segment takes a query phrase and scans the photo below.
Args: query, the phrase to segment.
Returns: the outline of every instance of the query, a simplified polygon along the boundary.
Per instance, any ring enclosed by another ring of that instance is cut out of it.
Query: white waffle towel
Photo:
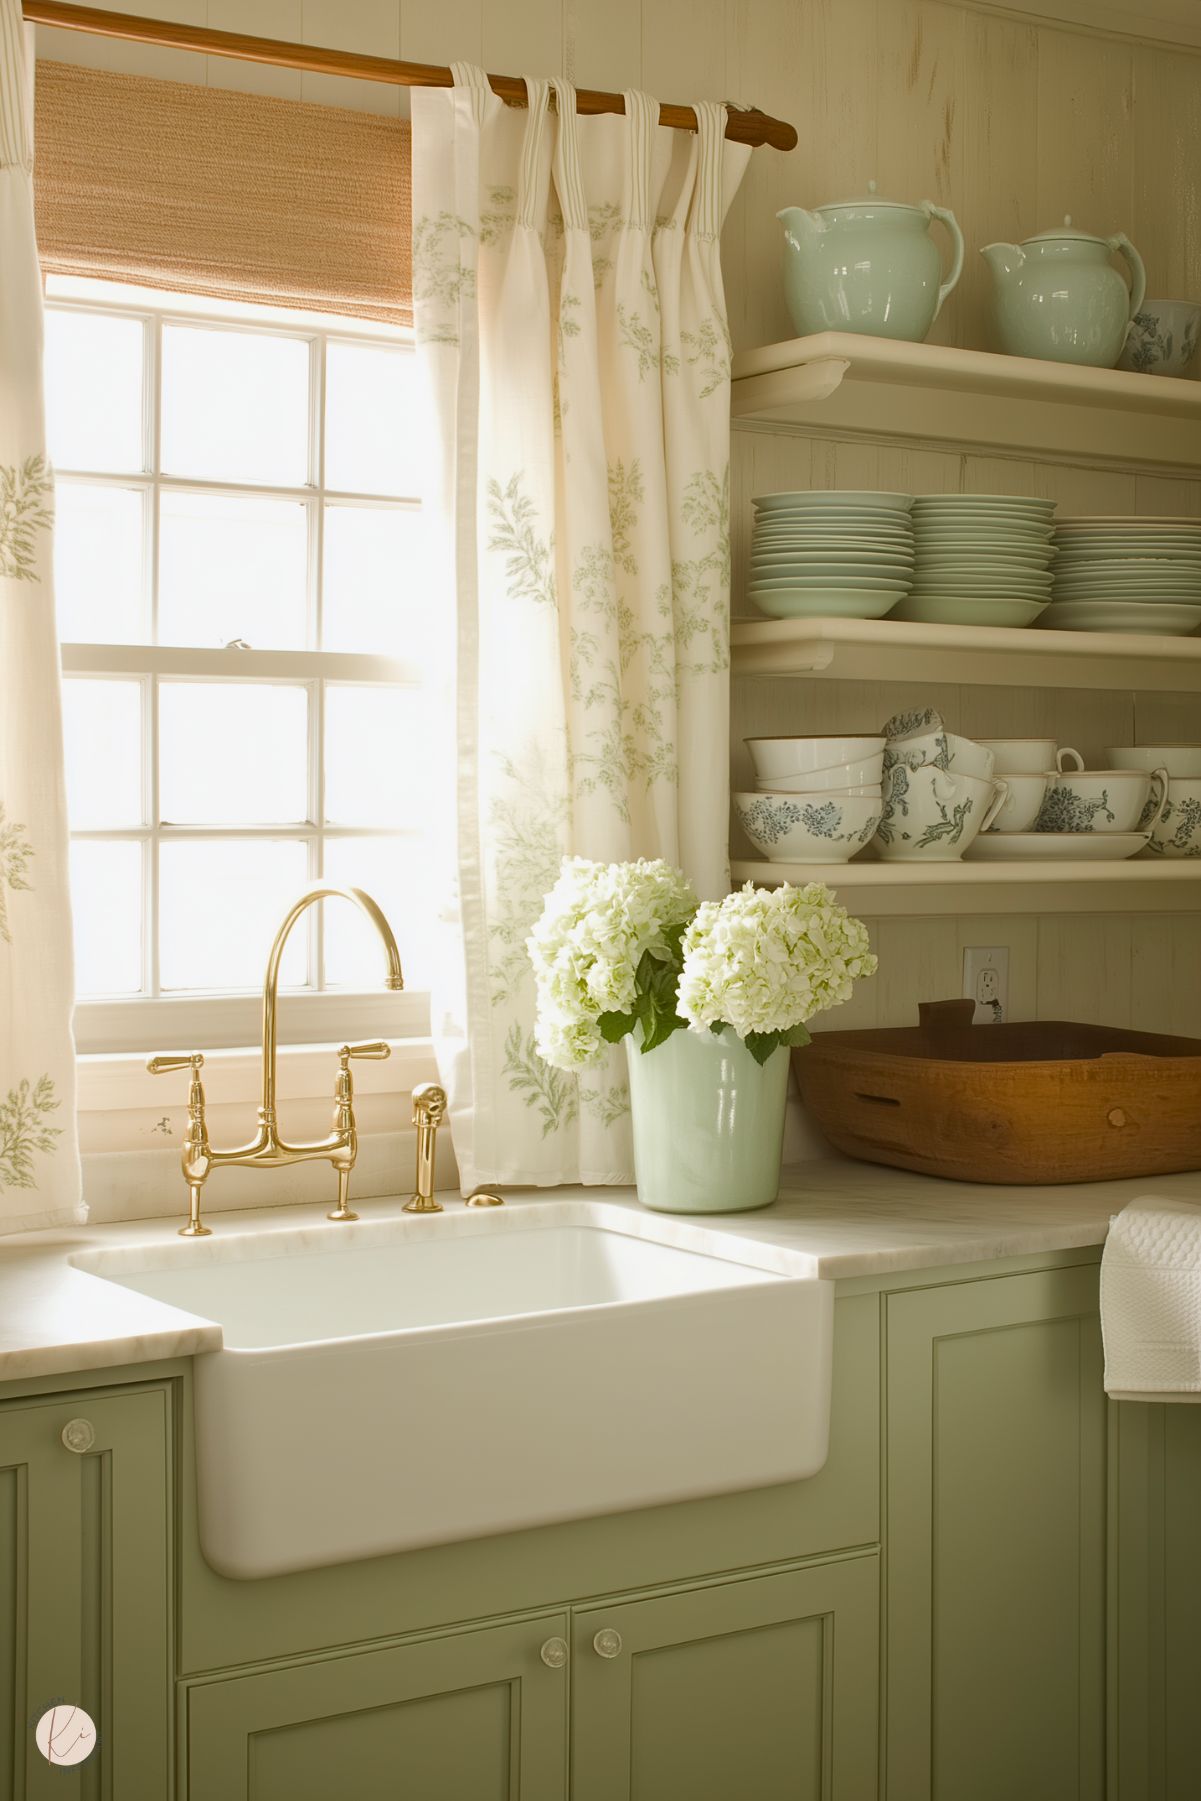
[[[1194,1203],[1147,1195],[1134,1200],[1112,1219],[1101,1265],[1100,1306],[1105,1352],[1105,1389],[1112,1398],[1122,1400],[1201,1402],[1201,1199]]]

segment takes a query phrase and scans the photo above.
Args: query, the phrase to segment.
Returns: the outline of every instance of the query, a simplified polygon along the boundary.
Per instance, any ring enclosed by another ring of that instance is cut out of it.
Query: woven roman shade
[[[47,62],[37,64],[35,124],[36,233],[44,270],[175,290],[411,324],[411,134],[407,123],[366,113]]]

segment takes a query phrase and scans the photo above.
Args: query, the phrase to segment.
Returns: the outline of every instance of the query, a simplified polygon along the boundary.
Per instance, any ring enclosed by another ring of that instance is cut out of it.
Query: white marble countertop
[[[1201,1173],[1107,1183],[1041,1187],[993,1187],[944,1181],[838,1158],[795,1165],[786,1171],[779,1201],[758,1214],[697,1217],[692,1224],[803,1257],[810,1273],[829,1279],[868,1276],[1100,1245],[1113,1214],[1139,1194],[1156,1193],[1201,1201]],[[221,1327],[74,1268],[69,1259],[79,1252],[127,1246],[178,1245],[176,1217],[0,1237],[0,1382],[183,1356],[221,1347]],[[325,1233],[324,1206],[306,1205],[210,1213],[214,1233],[230,1235],[314,1226]],[[591,1199],[637,1210],[631,1189],[566,1189],[513,1191],[509,1205],[554,1206],[557,1201]],[[401,1200],[394,1198],[355,1202],[364,1221],[399,1216]],[[458,1196],[442,1196],[451,1220],[459,1208]]]

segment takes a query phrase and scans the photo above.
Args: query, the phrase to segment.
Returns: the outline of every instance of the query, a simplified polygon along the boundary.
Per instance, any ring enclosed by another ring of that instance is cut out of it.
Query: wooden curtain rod
[[[52,0],[23,0],[24,18],[30,22],[133,42],[298,69],[303,71],[351,77],[404,87],[447,87],[454,84],[450,68],[365,55],[156,20]],[[784,151],[794,148],[798,140],[794,126],[755,109],[729,111],[725,137],[755,147],[765,144]],[[624,100],[618,93],[577,89],[577,109],[581,114],[624,113]],[[492,90],[509,105],[526,104],[525,82],[514,76],[488,75]],[[690,106],[663,104],[660,108],[660,125],[696,131],[696,114]]]

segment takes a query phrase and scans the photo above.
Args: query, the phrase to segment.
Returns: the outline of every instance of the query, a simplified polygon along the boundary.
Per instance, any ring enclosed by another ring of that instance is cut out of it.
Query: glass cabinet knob
[[[84,1418],[76,1418],[67,1422],[61,1433],[62,1442],[68,1450],[80,1454],[88,1452],[95,1443],[95,1431],[90,1421]]]
[[[564,1667],[568,1660],[568,1647],[564,1639],[556,1636],[547,1639],[540,1648],[540,1656],[545,1665],[552,1669],[558,1669]]]
[[[620,1633],[613,1629],[603,1629],[595,1635],[593,1643],[596,1653],[603,1658],[610,1659],[617,1657],[621,1652],[623,1643]]]

